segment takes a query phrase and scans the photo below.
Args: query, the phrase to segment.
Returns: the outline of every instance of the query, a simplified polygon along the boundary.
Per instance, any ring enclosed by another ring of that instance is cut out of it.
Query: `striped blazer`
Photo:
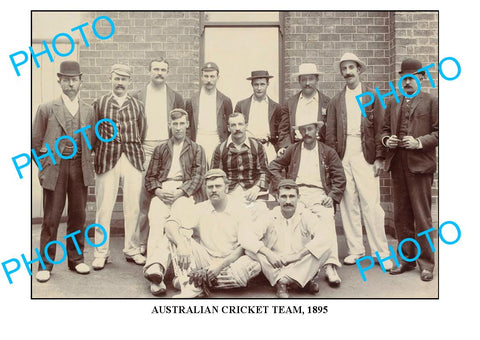
[[[203,147],[186,137],[180,155],[180,163],[183,173],[183,185],[179,188],[184,191],[187,197],[193,196],[197,200],[197,195],[201,195],[202,190],[200,190],[205,172],[207,167],[205,153]],[[145,187],[147,191],[153,194],[157,188],[162,188],[162,183],[166,180],[172,164],[173,146],[173,137],[167,141],[162,143],[156,147],[152,156],[145,178]]]
[[[108,142],[104,142],[99,139],[95,147],[95,170],[97,174],[102,174],[112,169],[116,164],[123,152],[127,158],[136,169],[143,172],[143,165],[145,157],[142,145],[145,138],[146,130],[146,123],[143,103],[128,94],[122,106],[119,106],[112,93],[99,97],[93,104],[94,112],[96,116],[96,121],[106,118],[110,119],[115,123],[117,130],[117,134],[113,141]],[[108,122],[102,122],[98,128],[99,136],[106,140],[111,139],[114,135],[114,127]]]

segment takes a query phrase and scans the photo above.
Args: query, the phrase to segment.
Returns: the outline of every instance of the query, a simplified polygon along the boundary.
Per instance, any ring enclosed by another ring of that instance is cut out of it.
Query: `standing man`
[[[260,191],[267,191],[268,186],[266,181],[267,171],[267,166],[265,150],[262,144],[256,139],[252,137],[247,138],[246,133],[247,126],[244,114],[236,112],[228,117],[228,131],[231,133],[227,140],[219,144],[215,150],[212,161],[211,169],[220,168],[227,174],[229,193],[248,204],[255,202]]]
[[[134,94],[132,96],[144,103],[146,120],[146,136],[143,144],[143,148],[145,155],[144,169],[148,168],[154,148],[162,141],[168,140],[171,135],[169,127],[169,115],[172,110],[176,108],[184,109],[184,102],[182,96],[170,88],[166,83],[169,73],[169,62],[163,58],[152,60],[149,65],[149,69],[150,81],[147,86]],[[140,210],[138,222],[138,226],[140,235],[140,243],[141,253],[145,254],[149,230],[149,226],[148,213],[151,200],[154,196],[149,193],[145,188],[145,170],[142,175],[142,188],[140,198]]]
[[[207,166],[204,152],[202,147],[189,139],[186,135],[189,124],[186,111],[182,109],[173,109],[170,114],[170,126],[172,137],[155,148],[145,179],[145,186],[148,193],[152,195],[149,217],[151,227],[148,239],[148,252],[147,260],[144,270],[144,275],[151,283],[150,289],[153,295],[159,295],[165,293],[166,289],[163,279],[165,273],[170,263],[170,257],[168,243],[165,239],[164,228],[165,220],[172,214],[180,214],[189,212],[194,204],[193,197],[200,191],[203,179]]]
[[[329,102],[330,98],[317,89],[319,81],[320,72],[318,72],[316,65],[311,63],[304,63],[299,66],[298,80],[302,90],[292,97],[288,99],[282,110],[284,115],[288,117],[288,127],[285,122],[280,126],[279,147],[282,154],[286,147],[302,138],[300,132],[293,127],[316,121],[321,121],[325,122],[326,118],[326,109]],[[324,127],[322,126],[319,131],[320,140],[324,142]]]
[[[274,101],[267,95],[267,91],[269,84],[269,79],[274,78],[266,71],[260,70],[251,72],[251,76],[247,78],[251,83],[253,94],[249,97],[240,101],[236,104],[234,112],[239,112],[244,114],[246,122],[250,128],[248,130],[251,135],[259,140],[264,146],[267,153],[267,157],[269,161],[275,159],[278,150],[279,132],[280,125],[283,129],[288,130],[288,115],[282,115],[282,111],[280,105]],[[290,131],[283,131],[284,136]]]
[[[300,286],[315,295],[319,290],[319,284],[314,278],[322,265],[330,257],[331,234],[325,228],[321,228],[317,217],[307,209],[297,207],[299,196],[299,190],[297,184],[292,179],[283,179],[278,185],[277,200],[280,206],[275,208],[263,217],[260,221],[245,229],[240,232],[240,241],[243,247],[247,250],[247,254],[261,263],[262,271],[272,286],[276,286],[276,293],[279,298],[289,298],[288,291],[289,286]]]
[[[67,238],[68,268],[80,274],[88,274],[90,270],[89,266],[84,263],[83,251],[84,247],[84,233],[86,213],[87,191],[88,186],[94,185],[93,159],[91,153],[92,147],[95,143],[93,129],[95,122],[93,110],[79,98],[79,92],[82,84],[80,66],[76,61],[65,61],[60,64],[60,71],[57,75],[62,92],[60,97],[52,101],[39,106],[33,123],[32,140],[32,148],[38,156],[43,155],[39,169],[39,180],[43,190],[43,209],[44,215],[41,229],[40,242],[41,259],[36,276],[37,281],[44,282],[49,280],[53,265],[46,257],[53,261],[55,260],[56,246],[49,246],[47,255],[43,252],[48,243],[57,239],[58,228],[67,196],[68,206],[67,235],[79,231],[75,236],[76,242],[71,237]],[[46,157],[61,136],[70,136],[75,142],[76,146],[70,141],[63,139],[58,146],[62,159],[58,155]],[[88,141],[80,136],[84,133]],[[54,165],[51,157],[56,159]],[[88,125],[90,129],[82,129]]]
[[[205,175],[205,184],[208,200],[197,204],[188,216],[184,213],[177,215],[172,214],[165,226],[166,233],[172,244],[172,254],[175,270],[180,282],[181,292],[176,298],[193,298],[209,292],[204,289],[209,287],[227,289],[241,287],[246,287],[249,280],[259,274],[261,270],[260,264],[244,254],[244,250],[239,243],[238,237],[240,230],[251,227],[248,213],[244,207],[238,205],[227,195],[228,191],[226,173],[220,169],[210,169]],[[192,230],[197,239],[187,236],[182,230]],[[190,280],[194,279],[195,285]]]
[[[363,218],[372,256],[378,251],[379,255],[383,258],[388,257],[389,252],[384,223],[384,212],[380,204],[380,190],[379,175],[384,163],[384,149],[380,139],[383,123],[383,110],[377,97],[366,113],[367,117],[363,117],[355,97],[367,91],[373,91],[360,81],[360,75],[366,70],[366,66],[354,53],[345,53],[335,67],[335,71],[340,72],[346,82],[346,87],[330,101],[327,111],[326,144],[336,150],[342,162],[347,179],[347,183],[343,198],[340,204],[342,221],[348,248],[348,255],[344,260],[345,265],[354,265],[355,261],[365,255],[365,249],[363,241],[362,222]],[[382,264],[388,272],[394,264],[388,259]]]
[[[341,202],[346,183],[345,174],[340,160],[335,150],[316,140],[323,121],[304,124],[298,127],[301,134],[302,140],[288,147],[283,155],[279,157],[269,164],[269,169],[273,176],[273,185],[274,189],[283,177],[284,169],[287,168],[286,178],[294,180],[298,184],[301,204],[318,216],[320,225],[323,229],[322,233],[326,233],[331,236],[330,255],[325,262],[324,268],[329,285],[333,287],[338,287],[342,281],[335,269],[341,265],[338,259],[338,247],[335,227],[334,212],[334,204]]]
[[[105,228],[107,235],[103,235],[101,229],[96,227],[95,236],[96,244],[100,244],[106,236],[106,243],[94,249],[94,259],[92,266],[96,271],[104,268],[109,256],[110,225],[113,208],[116,200],[120,178],[123,182],[123,204],[125,235],[124,252],[127,261],[132,261],[139,265],[145,265],[145,257],[140,254],[139,234],[137,226],[142,178],[143,165],[145,159],[142,144],[145,138],[145,119],[143,103],[134,98],[126,92],[131,80],[131,67],[120,64],[114,64],[111,69],[110,77],[112,86],[112,92],[97,99],[93,104],[94,110],[98,120],[108,118],[116,124],[116,130],[107,122],[103,122],[99,125],[98,132],[103,140],[109,140],[116,136],[111,142],[98,142],[95,149],[96,191],[96,222]]]
[[[424,281],[432,281],[435,262],[434,255],[426,237],[418,237],[417,234],[432,228],[431,207],[431,187],[436,166],[436,148],[438,144],[438,99],[420,90],[415,80],[407,76],[402,83],[403,89],[410,96],[419,92],[415,97],[411,98],[400,96],[400,104],[393,100],[388,103],[385,113],[385,120],[382,137],[382,143],[389,149],[386,154],[385,169],[391,172],[393,187],[394,209],[394,220],[397,237],[399,242],[407,238],[413,238],[420,244],[421,254],[417,261],[420,268],[420,278]],[[424,79],[425,71],[417,71],[422,68],[421,62],[415,59],[405,59],[401,65],[400,75],[410,74],[416,76],[420,81]],[[400,257],[400,266],[390,271],[393,276],[415,268],[415,262],[407,262]],[[406,258],[415,258],[417,251],[411,242],[405,242],[402,248],[402,252]]]
[[[210,164],[212,154],[218,144],[226,139],[228,135],[227,126],[228,117],[232,112],[232,100],[216,89],[216,84],[219,78],[219,68],[214,62],[206,62],[201,69],[202,75],[201,79],[202,85],[201,90],[192,98],[186,102],[186,110],[189,114],[190,130],[190,136],[192,140],[196,142],[204,148],[206,153],[207,163]]]

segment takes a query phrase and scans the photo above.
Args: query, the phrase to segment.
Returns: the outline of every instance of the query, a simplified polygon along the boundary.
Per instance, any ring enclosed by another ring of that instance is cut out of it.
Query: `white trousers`
[[[364,222],[368,240],[371,250],[372,256],[375,256],[375,251],[378,251],[382,258],[389,255],[388,243],[386,237],[384,223],[384,212],[380,204],[380,190],[379,177],[374,176],[373,165],[367,163],[362,152],[361,141],[360,137],[347,136],[346,151],[342,162],[347,180],[346,187],[343,198],[340,204],[342,222],[347,242],[348,252],[350,254],[356,255],[365,253],[365,248],[363,243],[362,222],[362,215]]]
[[[96,177],[96,185],[95,189],[96,197],[96,223],[102,225],[106,231],[107,240],[102,246],[94,248],[94,258],[104,258],[109,256],[110,226],[112,213],[118,192],[119,180],[122,179],[123,183],[123,205],[125,236],[124,248],[123,251],[126,256],[132,256],[140,253],[139,238],[137,226],[137,221],[139,213],[139,202],[142,180],[142,172],[134,167],[123,153],[114,168]],[[95,228],[95,243],[99,244],[103,241],[104,237],[103,233],[100,228]]]
[[[164,226],[167,219],[170,215],[181,216],[189,212],[193,211],[194,201],[192,197],[186,197],[184,196],[179,198],[171,205],[165,204],[162,200],[155,196],[151,201],[148,217],[150,224],[150,229],[147,246],[147,260],[145,265],[145,269],[155,263],[161,264],[166,271],[170,263],[170,253],[168,241],[165,235]],[[171,185],[173,191],[180,186],[182,182],[171,181],[163,183],[162,188],[168,190]]]
[[[323,199],[326,195],[324,190],[319,188],[299,187],[300,196],[299,203],[304,205],[308,209],[317,216],[323,232],[330,233],[332,241],[329,250],[329,255],[324,264],[333,264],[341,268],[341,264],[338,258],[338,246],[334,215],[334,210],[333,206],[330,208],[324,207],[321,203]]]

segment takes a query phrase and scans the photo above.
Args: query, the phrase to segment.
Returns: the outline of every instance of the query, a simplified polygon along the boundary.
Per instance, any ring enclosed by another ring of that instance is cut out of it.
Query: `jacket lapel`
[[[416,108],[419,104],[421,101],[421,95],[423,98],[423,94],[421,91],[417,96],[413,98],[413,103],[412,101],[410,119],[411,119],[414,113]]]
[[[171,90],[166,84],[167,107],[167,118],[169,115],[170,111],[174,109],[175,94],[174,94],[173,90]]]
[[[274,108],[275,106],[273,100],[271,100],[268,96],[268,121],[270,124],[273,117]]]
[[[65,127],[66,122],[65,121],[63,109],[64,109],[64,104],[62,99],[61,97],[56,101],[54,103],[53,112],[59,124],[66,133],[66,125]]]
[[[399,103],[395,102],[395,111],[392,117],[392,125],[391,127],[392,135],[396,135],[397,131],[397,126],[399,118],[401,111],[401,107],[403,100],[404,97],[403,96],[399,96]]]

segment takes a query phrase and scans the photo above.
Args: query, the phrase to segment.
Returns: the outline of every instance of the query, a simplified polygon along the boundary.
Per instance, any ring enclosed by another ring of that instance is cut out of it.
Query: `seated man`
[[[153,153],[145,179],[146,190],[154,196],[149,211],[150,231],[147,246],[147,259],[144,269],[144,275],[151,283],[150,289],[153,295],[160,295],[165,293],[166,289],[163,279],[164,274],[170,263],[169,245],[164,233],[164,223],[172,211],[186,212],[194,205],[193,197],[200,191],[202,180],[206,170],[206,160],[203,148],[185,136],[189,123],[187,116],[187,112],[182,109],[175,109],[170,112],[169,123],[172,137],[167,141],[157,146]]]
[[[208,295],[208,287],[228,289],[228,288],[245,287],[250,279],[258,275],[261,270],[260,264],[244,254],[244,250],[240,245],[238,239],[239,230],[246,228],[250,222],[245,206],[236,204],[234,200],[227,195],[228,188],[226,174],[220,169],[210,169],[205,176],[206,192],[209,200],[196,204],[188,217],[183,213],[176,215],[172,214],[165,225],[166,234],[171,242],[171,252],[175,270],[182,292],[173,298],[192,298],[204,294]],[[186,237],[185,229],[192,229],[196,239],[190,237]],[[191,283],[194,278],[195,284]]]
[[[330,248],[332,236],[326,228],[321,228],[318,218],[308,210],[303,208],[296,208],[299,197],[299,190],[297,184],[292,179],[286,179],[279,182],[277,197],[280,207],[276,207],[250,228],[243,229],[240,233],[240,240],[248,255],[260,262],[264,274],[272,286],[276,286],[278,298],[289,298],[287,290],[289,285],[298,285],[314,294],[319,291],[319,285],[314,279],[319,269],[329,257],[331,252]]]
[[[300,124],[298,128],[302,136],[302,140],[289,146],[283,155],[279,157],[269,164],[269,169],[273,176],[273,188],[283,177],[284,169],[288,167],[286,177],[295,181],[299,187],[300,197],[299,202],[318,216],[322,228],[332,237],[331,248],[331,253],[324,267],[329,285],[333,287],[339,287],[341,280],[335,268],[341,266],[338,257],[338,247],[335,227],[334,212],[334,204],[341,201],[346,184],[346,178],[341,161],[335,150],[318,141],[317,136],[319,129],[323,122],[296,121]]]
[[[231,133],[227,140],[219,144],[213,153],[211,168],[218,168],[223,170],[227,174],[227,178],[229,182],[228,188],[230,195],[244,202],[250,207],[254,207],[257,214],[266,206],[261,206],[253,204],[262,190],[266,195],[267,187],[266,179],[267,171],[267,160],[265,150],[262,144],[256,139],[251,137],[247,138],[246,132],[247,128],[245,117],[242,113],[235,112],[228,117],[228,131]]]

